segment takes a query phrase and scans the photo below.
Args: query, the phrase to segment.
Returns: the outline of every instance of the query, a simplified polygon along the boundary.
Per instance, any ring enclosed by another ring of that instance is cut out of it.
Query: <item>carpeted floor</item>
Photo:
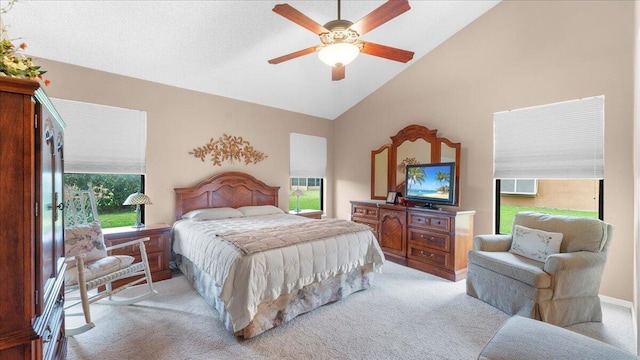
[[[92,313],[96,328],[68,339],[68,359],[332,359],[475,359],[497,329],[508,319],[508,315],[466,294],[464,280],[455,283],[415,270],[387,262],[370,289],[354,294],[339,302],[327,305],[303,315],[284,325],[248,340],[239,340],[226,331],[213,311],[178,272],[173,278],[154,284],[159,294],[146,301],[134,305],[121,307],[96,304],[92,305]],[[635,334],[630,310],[616,305],[603,303],[604,322],[573,325],[569,329],[606,342],[635,353]],[[68,318],[69,323],[79,320],[75,318]]]

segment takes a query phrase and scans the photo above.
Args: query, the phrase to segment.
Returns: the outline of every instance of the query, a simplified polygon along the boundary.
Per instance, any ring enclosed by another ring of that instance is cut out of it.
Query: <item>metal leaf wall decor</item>
[[[241,136],[232,136],[224,134],[217,139],[211,138],[209,142],[203,146],[195,148],[189,153],[200,159],[204,162],[207,155],[210,155],[212,164],[218,166],[222,166],[222,162],[228,161],[232,164],[243,161],[247,165],[251,163],[255,164],[269,157],[262,152],[255,150],[248,141],[244,140]]]

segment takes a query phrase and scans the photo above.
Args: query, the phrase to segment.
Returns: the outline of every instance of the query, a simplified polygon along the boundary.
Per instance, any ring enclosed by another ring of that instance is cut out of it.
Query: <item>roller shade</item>
[[[327,143],[326,138],[295,133],[290,133],[290,177],[324,178],[326,174],[327,156]]]
[[[494,178],[499,179],[535,178],[552,179],[589,178],[602,180],[604,173],[604,96],[593,97],[495,113],[494,117]]]
[[[78,173],[146,174],[146,112],[142,111],[61,99],[52,98],[52,102],[68,126],[65,129],[65,172]]]

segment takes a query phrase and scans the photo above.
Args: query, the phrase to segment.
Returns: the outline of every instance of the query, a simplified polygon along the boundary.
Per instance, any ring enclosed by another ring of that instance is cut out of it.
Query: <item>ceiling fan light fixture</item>
[[[344,66],[348,64],[354,60],[358,55],[361,49],[356,45],[352,43],[334,43],[324,46],[318,53],[318,58],[326,64],[332,67],[337,66]]]

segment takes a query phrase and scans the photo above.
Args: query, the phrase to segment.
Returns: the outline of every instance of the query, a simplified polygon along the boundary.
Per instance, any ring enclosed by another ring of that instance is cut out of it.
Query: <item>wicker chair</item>
[[[85,323],[79,326],[65,329],[66,335],[71,336],[79,334],[91,329],[96,325],[91,321],[90,304],[106,298],[103,302],[115,305],[129,305],[148,298],[157,292],[153,288],[151,273],[144,242],[150,238],[143,238],[109,247],[105,246],[101,225],[99,221],[93,187],[89,182],[89,190],[80,190],[65,188],[65,252],[67,267],[65,274],[65,294],[66,298],[65,307],[66,316],[84,316]],[[138,246],[140,250],[140,260],[136,261],[134,257],[123,255],[108,256],[108,251],[131,246]],[[136,285],[147,287],[144,293],[133,297],[114,299],[112,295]],[[126,284],[113,288],[112,283],[122,279],[130,279]],[[67,310],[81,304],[82,312],[71,313]]]

